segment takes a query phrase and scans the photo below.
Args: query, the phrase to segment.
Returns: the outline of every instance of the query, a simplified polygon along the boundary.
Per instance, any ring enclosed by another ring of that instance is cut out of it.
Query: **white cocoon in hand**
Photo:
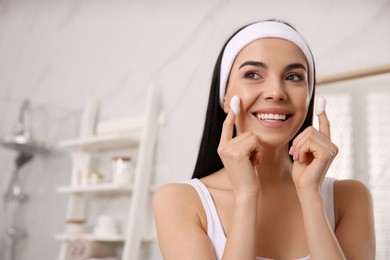
[[[230,105],[230,106],[236,116],[238,116],[240,112],[240,100],[239,96],[234,96],[231,98]]]
[[[315,108],[315,112],[318,117],[323,111],[324,113],[326,106],[326,99],[322,96],[316,96]]]

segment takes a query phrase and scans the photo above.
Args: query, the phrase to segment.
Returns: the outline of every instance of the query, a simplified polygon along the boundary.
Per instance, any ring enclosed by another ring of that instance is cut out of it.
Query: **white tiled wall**
[[[0,135],[9,134],[16,123],[21,102],[27,98],[32,101],[34,135],[53,144],[64,138],[74,137],[77,133],[78,119],[86,96],[94,96],[102,100],[101,119],[121,117],[139,113],[143,108],[147,85],[152,81],[163,88],[163,105],[167,122],[161,129],[159,136],[156,184],[189,178],[193,168],[200,138],[212,69],[221,46],[231,33],[246,23],[261,19],[278,18],[289,21],[302,33],[310,45],[316,59],[317,74],[321,75],[373,66],[388,63],[390,59],[390,37],[388,30],[390,23],[390,4],[388,0],[322,1],[302,0],[298,1],[220,0],[181,1],[177,0],[158,1],[150,0],[108,0],[1,0],[0,5]],[[38,156],[23,171],[24,187],[30,194],[30,202],[24,207],[22,219],[28,229],[29,235],[18,252],[18,259],[55,259],[59,244],[53,240],[53,234],[62,229],[66,196],[55,194],[55,186],[67,184],[70,167],[70,159],[66,153],[58,152],[47,157]],[[0,193],[4,191],[13,169],[14,152],[0,148]],[[152,244],[145,258],[159,259],[157,244]],[[1,214],[4,208],[0,199]],[[341,102],[349,102],[347,97]]]
[[[327,97],[328,102],[327,109],[331,126],[333,142],[339,147],[340,152],[329,170],[328,175],[339,179],[350,178],[355,178],[365,182],[372,192],[374,203],[374,211],[376,232],[377,254],[377,259],[387,259],[390,255],[389,238],[390,227],[388,223],[390,208],[389,197],[390,193],[388,188],[390,184],[389,170],[390,160],[389,154],[390,150],[390,118],[387,111],[390,111],[389,101],[390,95],[390,74],[375,76],[363,79],[331,84],[318,88],[318,93]]]
[[[390,181],[390,116],[387,111],[390,111],[390,90],[383,90],[381,91],[374,91],[367,96],[368,120],[368,137],[369,162],[370,186],[372,187],[374,202],[375,200],[375,211],[377,227],[377,247],[378,259],[384,259],[390,255],[390,248],[389,244],[390,238],[390,227],[389,223],[390,215],[390,201],[389,203],[390,193],[389,189]],[[387,87],[390,87],[390,81]]]

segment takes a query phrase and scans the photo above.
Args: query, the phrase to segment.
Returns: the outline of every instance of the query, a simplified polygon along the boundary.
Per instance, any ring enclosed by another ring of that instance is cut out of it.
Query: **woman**
[[[370,193],[363,183],[353,180],[336,180],[324,176],[339,149],[330,141],[330,126],[325,112],[320,110],[318,131],[311,126],[314,100],[315,70],[311,52],[302,37],[288,24],[277,21],[261,21],[242,28],[231,37],[223,48],[215,66],[204,130],[198,157],[192,180],[184,183],[164,185],[156,194],[153,203],[159,243],[164,259],[233,259],[237,260],[274,259],[375,259],[375,240],[372,202]],[[229,105],[232,96],[240,97],[240,113],[236,116]]]

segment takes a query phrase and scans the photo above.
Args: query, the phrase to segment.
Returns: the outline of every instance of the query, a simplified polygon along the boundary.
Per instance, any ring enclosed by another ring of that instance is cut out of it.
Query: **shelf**
[[[64,241],[73,240],[86,240],[93,241],[112,242],[123,242],[126,240],[125,239],[124,235],[120,235],[104,236],[99,236],[92,234],[58,234],[54,236],[56,240]]]
[[[102,184],[99,184],[82,187],[64,186],[57,187],[57,192],[60,193],[128,193],[132,192],[133,188],[133,184],[127,185],[118,185],[110,183],[106,183]],[[150,188],[150,192],[154,193],[157,189],[157,187],[155,186],[151,186]]]
[[[154,235],[146,235],[148,236],[144,236],[142,239],[142,242],[147,243],[151,243],[156,241],[156,236]]]
[[[86,233],[77,234],[69,233],[72,229],[66,224],[65,229],[59,234],[55,235],[55,239],[61,241],[58,260],[65,260],[68,246],[72,240],[80,240],[95,241],[107,243],[118,243],[119,258],[136,260],[140,258],[141,243],[154,243],[157,239],[155,232],[143,231],[143,225],[148,225],[147,221],[152,220],[147,215],[151,214],[150,210],[146,207],[152,194],[158,188],[152,185],[153,175],[155,171],[155,158],[158,130],[164,119],[162,114],[161,93],[161,88],[152,84],[148,87],[144,116],[121,118],[98,122],[99,101],[92,97],[87,99],[81,118],[79,136],[61,141],[57,144],[59,148],[68,148],[71,156],[72,168],[70,183],[56,188],[56,192],[68,195],[68,203],[66,213],[66,219],[78,219],[78,216],[90,215],[93,219],[99,212],[91,212],[88,203],[91,200],[115,201],[122,202],[128,204],[119,211],[128,210],[127,220],[123,220],[124,233],[109,235],[93,232],[89,229],[82,231]],[[108,153],[114,153],[125,149],[137,153],[133,182],[125,186],[107,182],[77,186],[70,185],[86,180],[80,178],[86,176],[77,173],[87,174],[91,173],[91,162],[99,152]],[[116,208],[112,214],[118,213]],[[106,209],[108,215],[111,209]]]
[[[58,146],[65,148],[80,148],[84,150],[92,151],[107,150],[126,148],[138,145],[140,137],[140,132],[135,132],[133,133],[115,133],[100,135],[93,136],[81,138],[70,139],[59,142]]]
[[[61,233],[63,234],[59,234],[55,235],[55,239],[60,241],[81,240],[95,241],[108,242],[123,242],[126,240],[125,239],[124,235],[120,235],[106,236],[105,237],[92,234],[69,234]],[[154,235],[147,235],[142,238],[142,242],[147,243],[151,243],[155,241],[156,241],[156,239]]]
[[[110,183],[105,183],[101,184],[97,184],[83,187],[63,186],[58,187],[57,190],[58,193],[130,193],[133,189],[133,185],[118,185]]]

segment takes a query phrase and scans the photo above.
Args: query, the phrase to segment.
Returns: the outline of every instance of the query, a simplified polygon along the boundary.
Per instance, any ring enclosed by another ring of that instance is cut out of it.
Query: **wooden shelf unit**
[[[57,193],[69,195],[65,219],[77,219],[75,208],[83,207],[86,201],[92,199],[88,194],[98,194],[103,196],[118,195],[128,195],[130,200],[126,226],[123,235],[102,236],[88,233],[78,234],[72,234],[62,233],[55,235],[55,239],[61,241],[59,260],[65,259],[68,242],[80,239],[84,240],[106,242],[119,242],[123,244],[121,260],[138,259],[140,248],[142,243],[155,241],[155,234],[144,234],[139,224],[146,219],[147,215],[148,198],[155,188],[151,186],[151,177],[154,170],[154,159],[158,128],[161,122],[160,93],[160,89],[152,84],[148,90],[144,114],[137,117],[107,121],[99,124],[95,124],[96,118],[96,104],[85,102],[90,105],[85,107],[81,124],[81,133],[87,131],[95,133],[91,135],[81,135],[80,137],[59,142],[59,147],[69,149],[72,156],[73,167],[78,166],[84,175],[89,173],[89,164],[92,153],[125,149],[138,149],[133,180],[132,184],[120,185],[109,183],[104,183],[76,185],[72,173],[71,185],[57,187]],[[92,125],[96,125],[94,130],[89,129]],[[75,164],[75,158],[80,160]]]

